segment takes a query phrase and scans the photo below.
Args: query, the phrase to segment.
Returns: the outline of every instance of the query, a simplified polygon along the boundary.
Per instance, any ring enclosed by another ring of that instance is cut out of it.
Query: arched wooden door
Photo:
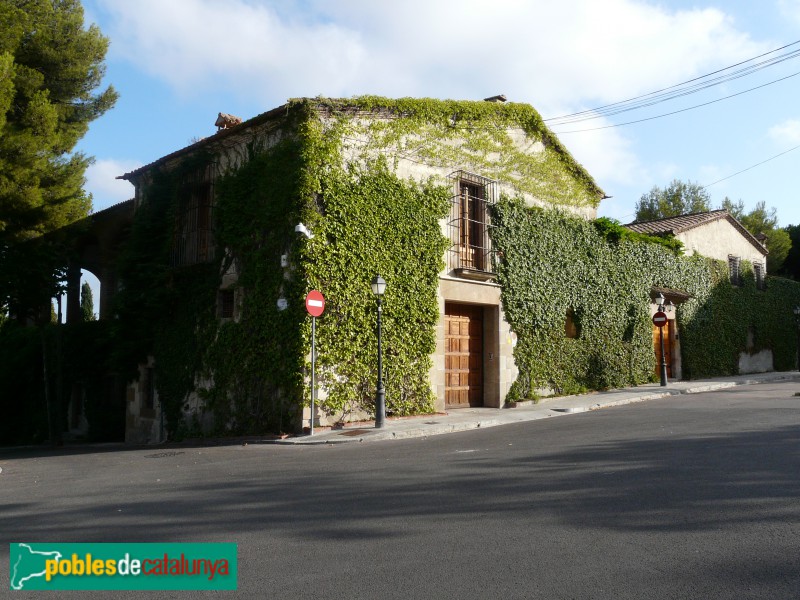
[[[664,345],[664,351],[666,359],[667,373],[667,377],[671,379],[673,376],[672,360],[673,350],[673,321],[669,319],[664,327],[663,325]],[[661,353],[660,334],[660,328],[654,325],[653,328],[653,342],[656,360],[655,365],[655,375],[660,378]]]

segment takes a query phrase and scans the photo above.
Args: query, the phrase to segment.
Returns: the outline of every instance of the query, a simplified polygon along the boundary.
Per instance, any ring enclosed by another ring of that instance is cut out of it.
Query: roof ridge
[[[727,209],[716,209],[709,211],[700,211],[689,213],[685,213],[680,215],[676,215],[655,219],[640,221],[635,221],[623,226],[651,223],[657,223],[671,220],[682,219],[703,215],[711,215],[717,213],[727,213]]]
[[[623,226],[635,232],[653,235],[661,235],[666,234],[675,235],[723,218],[729,221],[745,238],[749,242],[758,250],[767,254],[768,250],[750,231],[725,209],[721,208],[710,211],[704,211],[673,216],[649,221],[634,222]]]

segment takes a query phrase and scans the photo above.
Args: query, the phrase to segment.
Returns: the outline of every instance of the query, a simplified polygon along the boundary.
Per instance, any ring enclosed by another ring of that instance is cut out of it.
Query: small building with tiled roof
[[[719,210],[687,214],[650,221],[630,223],[624,226],[634,232],[657,236],[672,236],[681,242],[687,255],[698,254],[728,263],[730,282],[735,286],[743,285],[741,260],[750,262],[757,288],[763,290],[765,286],[767,248],[736,219],[725,210]],[[738,372],[742,374],[775,370],[772,349],[763,349],[758,352],[742,351],[739,355]],[[674,313],[669,315],[668,340],[669,353],[665,356],[674,376],[681,376],[681,350]],[[658,295],[676,303],[684,301],[679,290],[670,290],[653,287],[652,298]],[[655,300],[651,310],[657,309]],[[658,328],[654,328],[654,341],[656,334]],[[655,353],[660,356],[658,346]]]
[[[711,211],[687,214],[650,221],[629,223],[625,227],[638,233],[661,236],[670,234],[683,243],[686,254],[700,254],[707,257],[729,262],[734,259],[750,261],[756,270],[761,269],[762,276],[766,274],[766,258],[769,250],[736,219],[723,209]]]

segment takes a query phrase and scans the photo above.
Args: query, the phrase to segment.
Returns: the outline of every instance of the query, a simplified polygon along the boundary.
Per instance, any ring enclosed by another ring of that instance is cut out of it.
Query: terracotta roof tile
[[[677,234],[724,217],[729,216],[726,210],[716,210],[714,211],[693,213],[671,217],[650,221],[636,222],[624,225],[627,228],[638,233],[651,234]]]
[[[634,232],[652,235],[675,235],[720,219],[726,219],[760,252],[768,255],[768,249],[736,219],[723,209],[713,211],[693,213],[650,221],[636,222],[623,225]]]

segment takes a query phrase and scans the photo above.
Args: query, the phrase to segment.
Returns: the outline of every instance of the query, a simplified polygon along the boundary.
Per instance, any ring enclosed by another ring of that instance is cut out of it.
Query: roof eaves
[[[182,156],[193,153],[202,148],[218,142],[235,133],[269,120],[274,119],[287,113],[291,108],[291,104],[287,103],[256,116],[233,127],[219,130],[219,131],[190,145],[159,158],[154,161],[125,174],[116,177],[116,179],[132,181],[136,179],[144,173],[152,169]]]
[[[711,211],[668,217],[651,221],[635,222],[623,226],[634,231],[642,233],[653,233],[677,235],[718,220],[725,219],[729,222],[762,254],[767,255],[769,250],[762,244],[734,217],[725,208]],[[664,227],[658,228],[660,222]]]

